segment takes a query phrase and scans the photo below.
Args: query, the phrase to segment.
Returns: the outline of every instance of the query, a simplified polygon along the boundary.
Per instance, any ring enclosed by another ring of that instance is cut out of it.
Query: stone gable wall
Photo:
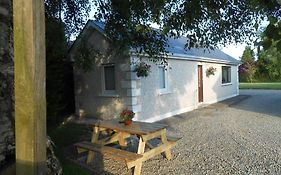
[[[0,3],[0,167],[5,163],[5,157],[9,154],[13,154],[14,150],[14,91],[14,74],[13,69],[14,71],[13,60],[13,52],[12,21],[12,0],[1,0]]]

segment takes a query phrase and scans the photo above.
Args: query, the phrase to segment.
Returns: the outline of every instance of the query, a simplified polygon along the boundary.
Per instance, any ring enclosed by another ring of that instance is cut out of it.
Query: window
[[[109,64],[107,65],[103,65],[103,89],[104,93],[114,94],[116,89],[115,84],[115,68],[113,64]]]
[[[159,66],[158,69],[158,75],[159,75],[158,77],[159,81],[158,79],[159,94],[165,94],[169,93],[168,90],[168,71],[164,69],[166,68],[162,66]]]
[[[159,88],[161,89],[165,89],[166,87],[166,79],[165,68],[163,67],[159,67]]]
[[[231,83],[231,67],[229,66],[222,66],[222,84]]]

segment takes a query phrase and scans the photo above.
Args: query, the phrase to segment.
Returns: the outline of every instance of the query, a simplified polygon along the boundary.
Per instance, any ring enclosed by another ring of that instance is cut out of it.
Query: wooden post
[[[15,73],[15,117],[16,151],[16,171],[17,175],[44,175],[46,172],[46,112],[45,71],[45,25],[44,0],[13,0],[14,28],[14,51]]]

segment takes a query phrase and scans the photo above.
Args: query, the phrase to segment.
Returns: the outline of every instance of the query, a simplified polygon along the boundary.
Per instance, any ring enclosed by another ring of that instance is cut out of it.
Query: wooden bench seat
[[[176,142],[181,139],[183,139],[181,137],[167,136],[165,137],[167,137],[167,141],[170,142]],[[155,138],[159,140],[162,138],[158,137],[159,138]]]
[[[75,144],[73,145],[78,149],[78,153],[80,153],[86,151],[92,151],[97,152],[101,154],[109,156],[116,160],[123,161],[125,161],[126,165],[130,164],[134,164],[134,160],[135,161],[142,158],[144,156],[142,155],[131,152],[119,149],[113,148],[108,146],[104,146],[97,144],[92,143],[87,141],[83,141]]]
[[[167,140],[170,142],[176,142],[181,139],[181,137],[167,136]]]

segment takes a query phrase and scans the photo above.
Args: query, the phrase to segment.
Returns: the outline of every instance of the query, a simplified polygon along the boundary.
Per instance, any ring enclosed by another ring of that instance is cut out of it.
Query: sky
[[[232,44],[226,47],[222,48],[222,51],[236,59],[239,59],[240,61],[240,57],[242,56],[244,50],[247,45],[246,43],[241,43],[243,44]]]

